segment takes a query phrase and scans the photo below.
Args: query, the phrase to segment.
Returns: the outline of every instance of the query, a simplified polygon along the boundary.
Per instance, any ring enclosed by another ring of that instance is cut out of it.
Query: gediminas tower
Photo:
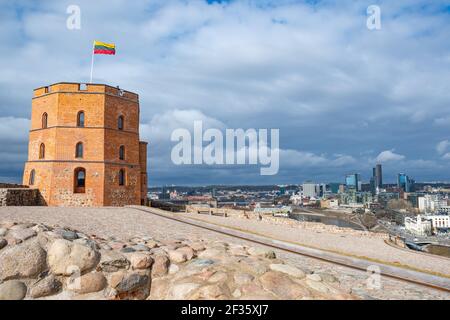
[[[46,205],[53,206],[119,206],[145,204],[147,195],[147,143],[139,140],[139,98],[137,94],[106,85],[99,84],[58,83],[52,85],[35,89],[32,101],[31,128],[29,136],[29,153],[24,172],[23,183],[33,188],[38,188]]]

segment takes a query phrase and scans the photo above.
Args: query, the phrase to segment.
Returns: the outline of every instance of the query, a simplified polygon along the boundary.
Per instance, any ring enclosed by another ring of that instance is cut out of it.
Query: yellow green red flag
[[[94,54],[98,54],[115,55],[115,44],[110,44],[98,41],[94,41]]]

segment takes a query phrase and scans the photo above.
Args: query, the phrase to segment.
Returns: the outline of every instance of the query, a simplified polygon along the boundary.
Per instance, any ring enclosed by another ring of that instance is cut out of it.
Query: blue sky
[[[118,86],[141,94],[141,138],[149,141],[149,185],[169,184],[300,183],[306,179],[321,181],[342,181],[346,172],[360,172],[367,181],[375,162],[383,163],[386,181],[394,181],[396,173],[405,172],[421,181],[450,180],[450,1],[405,0],[393,1],[146,1],[2,1],[0,5],[0,144],[0,181],[20,181],[27,150],[32,88],[60,81],[88,82],[92,39],[117,44],[117,56],[97,57],[94,81]],[[202,120],[207,128],[280,128],[280,172],[274,176],[259,176],[259,166],[234,167],[175,166],[170,162],[171,132],[178,128],[192,129],[194,120]],[[371,31],[366,28],[366,8],[374,3],[381,7],[382,30]],[[72,4],[80,5],[81,13],[81,30],[66,29],[67,7]]]

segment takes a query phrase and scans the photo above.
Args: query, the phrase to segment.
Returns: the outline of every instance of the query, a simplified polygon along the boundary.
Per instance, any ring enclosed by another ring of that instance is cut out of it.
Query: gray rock
[[[101,258],[100,263],[99,265],[101,270],[105,272],[116,272],[120,270],[121,269],[128,269],[130,265],[130,262],[123,255],[116,251],[107,251],[101,250]]]
[[[30,287],[30,296],[33,298],[38,298],[51,295],[58,293],[61,289],[62,288],[62,284],[52,275],[40,280]]]
[[[15,246],[8,247],[0,252],[0,280],[6,280],[20,278],[31,278],[43,272],[46,268],[46,252],[41,247],[36,239],[34,239]]]
[[[8,243],[5,239],[0,239],[0,249],[3,249]]]
[[[149,276],[138,273],[127,273],[123,275],[123,276],[117,284],[113,286],[117,291],[118,293],[127,292],[131,292],[149,285],[150,280]]]
[[[137,251],[131,247],[124,247],[126,248],[122,248],[120,251],[123,253],[131,253]]]
[[[143,244],[138,244],[131,247],[131,248],[135,250],[136,251],[150,251],[150,248]]]
[[[191,262],[190,261],[190,265],[201,267],[207,266],[211,265],[215,263],[215,261],[211,259],[196,259]]]
[[[11,280],[13,281],[8,281],[1,284],[0,285],[0,300],[21,300],[25,297],[27,292],[27,288],[25,284],[23,282],[15,280]]]
[[[24,241],[33,237],[37,235],[36,231],[30,228],[26,228],[28,229],[18,229],[10,231],[9,235],[7,236],[10,236],[18,240],[23,241]]]
[[[89,247],[94,250],[99,250],[100,248],[100,247],[95,241],[88,239],[83,238],[79,238],[72,241],[75,243],[76,243]]]
[[[77,233],[69,230],[62,230],[61,233],[61,235],[64,239],[69,240],[74,240],[79,238]]]
[[[0,237],[5,236],[7,232],[7,229],[5,228],[0,228]]]
[[[70,275],[75,272],[81,272],[92,269],[100,262],[100,256],[99,252],[88,247],[80,244],[61,239],[57,239],[52,244],[48,252],[48,263],[52,272],[57,275]]]

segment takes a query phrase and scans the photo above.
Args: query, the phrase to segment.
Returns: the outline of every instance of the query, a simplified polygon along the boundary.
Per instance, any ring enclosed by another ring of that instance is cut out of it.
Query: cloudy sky
[[[26,156],[32,89],[60,81],[85,82],[89,80],[92,43],[93,39],[117,44],[117,56],[97,56],[94,81],[121,87],[140,94],[141,110],[141,139],[149,141],[149,185],[178,184],[230,184],[297,183],[310,179],[320,182],[341,181],[346,173],[359,172],[365,180],[369,179],[372,166],[379,162],[383,164],[386,181],[394,181],[396,172],[405,172],[420,181],[450,180],[450,0],[295,1],[291,0],[227,1],[107,0],[25,1],[0,1],[0,181],[20,181]],[[221,129],[276,128],[280,130],[280,170],[276,176],[260,176],[259,166],[174,166],[169,155],[175,143],[170,141],[171,132],[178,128],[193,129],[194,120],[203,120],[204,127]],[[374,4],[381,8],[381,30],[367,29],[367,7]],[[68,5],[78,5],[81,10],[81,29],[67,29]]]

